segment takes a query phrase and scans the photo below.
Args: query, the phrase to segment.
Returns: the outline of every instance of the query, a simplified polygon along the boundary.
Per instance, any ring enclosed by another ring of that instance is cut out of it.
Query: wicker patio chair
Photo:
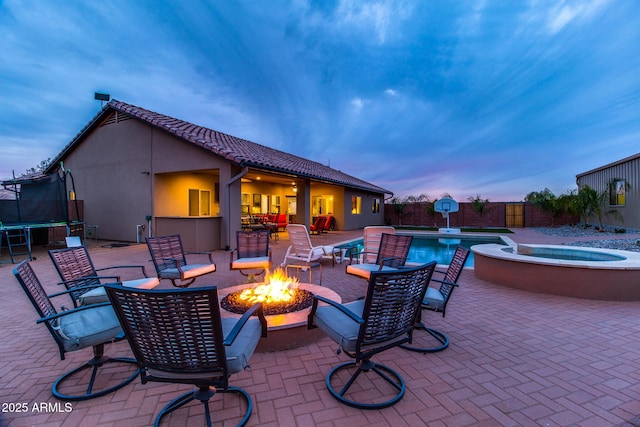
[[[48,296],[28,261],[23,261],[14,269],[13,273],[35,308],[40,318],[36,323],[44,323],[58,346],[61,360],[65,360],[65,353],[79,350],[89,347],[93,347],[93,358],[82,365],[63,375],[56,380],[52,387],[52,394],[59,399],[69,401],[85,400],[102,396],[117,390],[123,387],[135,379],[139,371],[135,368],[129,377],[109,387],[94,390],[94,383],[103,365],[114,363],[135,364],[135,360],[124,358],[110,358],[104,355],[104,344],[122,339],[123,331],[110,303],[87,305],[73,309],[57,312],[50,298],[70,294],[69,290]],[[91,375],[88,383],[84,383],[85,376],[82,371],[91,369]],[[85,392],[81,394],[67,394],[76,389]],[[66,387],[69,391],[61,391]],[[107,385],[114,382],[110,380]]]
[[[354,252],[350,254],[350,263],[354,263],[354,257],[356,262],[368,264],[375,263],[378,255],[382,234],[395,234],[395,228],[391,226],[366,226],[363,231],[363,248],[362,252]]]
[[[338,354],[342,351],[355,360],[338,365],[330,370],[326,378],[326,385],[331,395],[340,402],[353,407],[365,409],[377,409],[390,406],[398,402],[405,394],[405,383],[400,374],[386,366],[374,362],[370,359],[379,353],[410,341],[412,337],[412,333],[428,284],[436,265],[436,261],[414,268],[393,271],[371,271],[367,292],[365,299],[345,304],[340,304],[319,296],[314,296],[314,301],[308,319],[308,328],[320,327],[333,340],[339,345]],[[370,373],[378,374],[390,387],[391,394],[382,387],[386,383],[369,378],[362,379],[370,382],[372,392],[378,390],[382,396],[376,396],[363,402],[361,391],[368,388],[361,384],[355,387],[360,400],[354,400],[348,392],[361,373]],[[329,305],[319,305],[320,301]],[[349,378],[350,371],[355,371]]]
[[[266,336],[267,328],[261,305],[257,303],[239,319],[221,317],[216,286],[190,289],[150,290],[138,290],[116,286],[107,285],[106,290],[140,368],[141,383],[154,382],[188,384],[195,385],[197,389],[186,393],[169,402],[158,415],[155,422],[157,427],[163,417],[195,399],[203,403],[207,425],[212,425],[208,400],[217,393],[236,393],[245,400],[246,408],[238,425],[245,425],[252,413],[252,399],[245,390],[229,385],[229,376],[246,368],[261,336]]]
[[[145,267],[141,265],[129,265],[115,266],[96,269],[85,246],[74,246],[66,248],[51,250],[48,253],[62,281],[61,283],[69,290],[75,306],[109,301],[103,287],[95,286],[106,280],[112,282],[120,282],[123,286],[137,288],[149,289],[159,285],[159,280],[155,277],[148,277]],[[142,278],[133,280],[121,281],[118,275],[102,275],[97,272],[124,268],[131,269],[140,269]]]
[[[359,256],[366,261],[360,264],[350,264],[346,266],[346,272],[359,277],[368,279],[372,271],[392,271],[404,267],[407,260],[408,254],[413,238],[411,235],[401,235],[382,233],[381,235],[379,247],[376,252],[376,257],[375,262],[366,262],[371,258],[368,258],[369,253],[362,252]]]
[[[210,252],[190,252],[189,254],[207,254],[209,259],[209,264],[187,264],[186,254],[183,249],[180,235],[168,235],[170,236],[148,237],[145,238],[159,279],[170,279],[174,287],[184,288],[189,286],[200,276],[211,273],[216,272],[216,267]]]
[[[459,286],[457,282],[471,251],[463,246],[458,246],[455,251],[447,270],[444,272],[437,270],[435,272],[443,275],[442,279],[432,278],[431,282],[440,283],[439,288],[430,286],[427,290],[422,305],[422,310],[428,310],[442,313],[443,319],[445,316],[446,308],[454,289]],[[403,344],[402,348],[413,351],[425,353],[429,353],[441,351],[445,349],[449,346],[449,339],[447,335],[440,331],[426,326],[422,320],[422,311],[421,311],[416,322],[415,329],[425,331],[439,342],[435,347],[418,347],[414,344]]]
[[[237,247],[230,252],[230,270],[239,270],[240,273],[251,278],[258,276],[271,268],[272,262],[272,253],[269,247],[270,230],[264,229],[250,231],[236,231],[236,237]]]

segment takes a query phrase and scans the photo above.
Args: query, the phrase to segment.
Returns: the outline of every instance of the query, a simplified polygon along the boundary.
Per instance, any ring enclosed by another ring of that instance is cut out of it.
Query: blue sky
[[[398,196],[426,194],[435,199],[447,192],[460,201],[477,194],[492,201],[519,201],[529,192],[549,188],[557,195],[574,188],[576,174],[640,152],[640,3],[635,0],[531,1],[337,1],[128,1],[58,1],[0,0],[0,179],[8,178],[55,156],[101,108],[93,98],[94,92],[108,93],[116,99],[315,160],[393,191]]]

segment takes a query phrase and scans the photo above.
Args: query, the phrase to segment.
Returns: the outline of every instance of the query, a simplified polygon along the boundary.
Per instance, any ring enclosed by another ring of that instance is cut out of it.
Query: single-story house
[[[603,222],[607,225],[640,229],[640,153],[628,157],[576,175],[576,181],[578,188],[587,185],[599,192],[608,191],[608,202],[606,207],[607,211],[615,211],[620,215],[606,215]]]
[[[384,223],[384,198],[390,191],[319,163],[262,145],[112,99],[102,108],[52,161],[48,172],[54,171],[61,163],[73,178],[76,193],[68,196],[83,200],[85,224],[96,227],[101,239],[125,241],[143,241],[146,235],[181,234],[184,246],[190,250],[208,250],[235,247],[235,231],[241,229],[243,217],[280,213],[278,222],[294,222],[309,225],[317,215],[332,215],[337,229],[353,229]]]

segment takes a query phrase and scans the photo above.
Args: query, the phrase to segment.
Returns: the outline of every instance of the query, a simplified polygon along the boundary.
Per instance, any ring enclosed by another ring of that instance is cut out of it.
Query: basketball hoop
[[[449,214],[451,213],[458,212],[459,208],[458,202],[451,198],[446,197],[436,201],[434,205],[434,210],[442,215],[447,221],[447,225],[446,229],[439,229],[438,231],[442,233],[451,234],[456,234],[460,233],[460,229],[453,229],[449,227],[450,223],[448,222],[450,221]]]

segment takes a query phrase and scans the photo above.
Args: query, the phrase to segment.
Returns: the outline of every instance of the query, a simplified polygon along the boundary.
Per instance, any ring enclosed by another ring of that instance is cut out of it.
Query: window
[[[379,213],[380,211],[380,199],[378,198],[373,198],[372,201],[372,213]]]
[[[246,193],[242,193],[241,196],[241,213],[245,214],[249,214],[250,212],[250,194]]]
[[[333,199],[333,195],[322,195],[318,196],[312,196],[312,216],[327,215],[332,215],[334,210]]]
[[[626,186],[626,180],[614,180],[610,185],[609,193],[610,199],[610,206],[625,206]]]
[[[362,198],[359,196],[352,196],[352,202],[351,213],[354,214],[361,214],[361,202]]]
[[[211,199],[210,190],[189,189],[189,216],[209,216],[211,207]]]
[[[279,213],[281,208],[280,205],[280,196],[278,195],[272,195],[271,198],[271,207],[270,211],[272,214]]]

